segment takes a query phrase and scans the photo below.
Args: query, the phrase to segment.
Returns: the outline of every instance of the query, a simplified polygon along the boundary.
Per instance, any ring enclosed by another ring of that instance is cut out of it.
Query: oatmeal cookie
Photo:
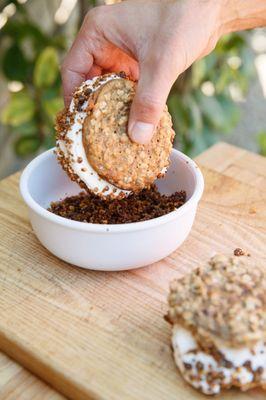
[[[142,145],[132,142],[127,133],[128,116],[135,91],[135,83],[129,80],[123,78],[110,81],[100,88],[92,100],[91,109],[84,122],[83,129],[83,142],[87,158],[92,166],[102,178],[116,186],[125,190],[137,191],[149,187],[169,164],[169,157],[172,147],[172,143],[174,135],[170,116],[166,108],[152,139],[148,145]]]

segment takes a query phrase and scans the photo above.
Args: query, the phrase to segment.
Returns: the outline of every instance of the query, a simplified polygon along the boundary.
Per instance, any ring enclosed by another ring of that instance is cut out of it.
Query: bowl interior
[[[72,195],[79,194],[82,190],[77,184],[71,181],[58,163],[55,155],[51,149],[37,158],[32,162],[28,168],[27,190],[34,201],[44,208],[48,208],[51,202],[59,200]],[[170,194],[180,190],[185,190],[187,194],[187,199],[191,198],[196,186],[196,166],[194,162],[176,150],[173,150],[171,156],[171,162],[167,172],[163,178],[156,181],[156,184],[160,192],[164,194]]]

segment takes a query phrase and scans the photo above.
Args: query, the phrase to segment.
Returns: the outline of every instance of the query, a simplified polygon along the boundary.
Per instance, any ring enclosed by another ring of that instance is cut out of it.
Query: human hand
[[[215,46],[221,34],[221,15],[222,1],[204,0],[128,0],[128,1],[110,6],[103,6],[97,7],[88,12],[79,33],[62,66],[62,74],[65,102],[68,106],[74,88],[78,86],[85,80],[107,72],[118,72],[123,71],[134,80],[138,80],[136,94],[131,107],[128,128],[129,135],[133,141],[143,144],[148,143],[159,120],[172,85],[179,75],[183,72],[196,60],[208,54]]]

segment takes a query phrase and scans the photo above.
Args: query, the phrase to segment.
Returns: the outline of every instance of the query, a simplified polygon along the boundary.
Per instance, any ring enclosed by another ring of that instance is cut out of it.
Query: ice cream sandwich
[[[264,268],[247,257],[216,255],[208,262],[181,279],[172,282],[168,299],[169,307],[167,318],[173,326],[172,337],[172,345],[176,364],[183,378],[191,385],[205,394],[211,395],[234,386],[244,390],[256,387],[266,388],[266,273]]]
[[[122,72],[121,74],[108,74],[94,78],[83,83],[81,87],[76,90],[69,109],[59,115],[56,126],[57,132],[57,156],[61,164],[72,180],[78,182],[81,187],[94,192],[102,196],[123,197],[132,192],[137,192],[152,185],[156,179],[164,174],[168,165],[174,134],[170,115],[165,107],[164,111],[150,143],[146,145],[136,144],[129,138],[127,130],[130,107],[135,93],[136,83],[128,79]]]

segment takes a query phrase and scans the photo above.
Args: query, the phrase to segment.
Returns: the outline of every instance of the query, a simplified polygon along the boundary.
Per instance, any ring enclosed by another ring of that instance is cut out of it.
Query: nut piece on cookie
[[[127,134],[127,127],[130,108],[135,92],[135,83],[126,78],[124,74],[107,74],[85,82],[75,93],[69,110],[60,115],[57,121],[57,155],[61,164],[71,178],[79,183],[82,187],[92,191],[102,196],[123,197],[133,191],[136,192],[144,188],[149,188],[157,178],[164,174],[168,165],[174,134],[170,115],[166,107],[151,142],[147,145],[142,145],[132,142]]]
[[[266,272],[262,267],[256,264],[249,258],[217,255],[208,262],[181,279],[172,282],[168,299],[169,309],[167,318],[173,326],[172,343],[175,361],[184,379],[194,387],[206,394],[217,394],[223,389],[227,389],[233,386],[238,387],[242,390],[247,390],[254,387],[261,387],[266,390]]]

